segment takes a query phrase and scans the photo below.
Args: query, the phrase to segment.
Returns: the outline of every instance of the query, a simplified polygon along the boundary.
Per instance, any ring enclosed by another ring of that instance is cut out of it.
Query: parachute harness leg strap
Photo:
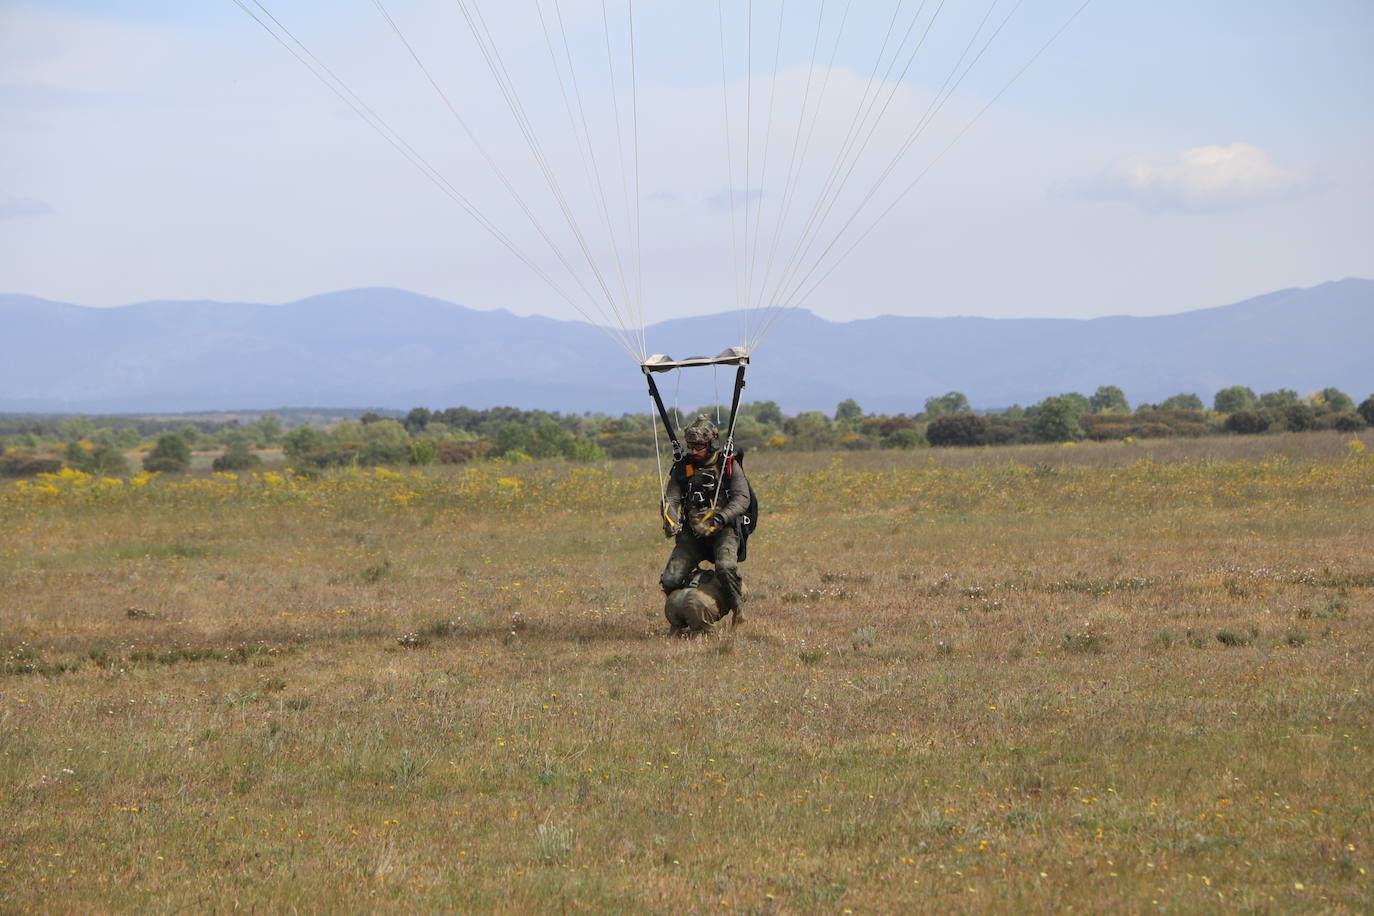
[[[735,452],[734,434],[741,394],[745,386],[745,376],[746,364],[740,364],[737,368],[725,444],[722,454],[723,468],[728,467],[734,456]],[[716,489],[712,504],[713,513],[718,507],[720,494],[725,475],[722,473],[717,476]]]

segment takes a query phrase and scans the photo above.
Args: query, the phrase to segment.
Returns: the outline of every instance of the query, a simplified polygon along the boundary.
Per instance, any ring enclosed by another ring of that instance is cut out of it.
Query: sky
[[[338,289],[389,285],[479,308],[628,325],[753,307],[752,336],[771,306],[803,306],[832,321],[894,315],[1082,318],[1176,313],[1374,271],[1374,5],[1367,0],[1156,0],[1023,0],[785,0],[694,2],[599,0],[384,0],[407,49],[372,0],[263,0],[263,6],[379,120],[368,123],[231,0],[191,4],[169,0],[0,0],[0,290],[91,306],[180,299],[282,303]],[[535,157],[462,14],[479,14],[542,160]]]

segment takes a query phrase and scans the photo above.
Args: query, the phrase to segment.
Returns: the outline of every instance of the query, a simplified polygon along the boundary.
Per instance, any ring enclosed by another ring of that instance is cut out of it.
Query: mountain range
[[[156,301],[111,308],[92,308],[18,295],[0,295],[0,412],[152,413],[327,406],[393,408],[504,405],[565,411],[645,411],[650,408],[638,367],[597,328],[586,323],[474,309],[404,291],[380,288],[328,293],[283,305],[197,301]],[[1187,392],[1209,399],[1221,387],[1242,384],[1260,392],[1289,387],[1303,393],[1335,385],[1360,401],[1374,390],[1374,280],[1346,279],[1309,288],[1285,290],[1220,307],[1154,317],[1113,316],[1087,320],[884,317],[835,323],[801,309],[785,319],[757,350],[744,400],[775,400],[789,413],[805,409],[831,410],[851,396],[869,412],[916,412],[927,397],[961,390],[977,409],[1029,404],[1051,395],[1117,384],[1133,404]],[[733,343],[739,319],[733,315],[712,315],[653,324],[645,331],[651,350],[677,356],[714,355]],[[719,381],[728,398],[729,378]]]

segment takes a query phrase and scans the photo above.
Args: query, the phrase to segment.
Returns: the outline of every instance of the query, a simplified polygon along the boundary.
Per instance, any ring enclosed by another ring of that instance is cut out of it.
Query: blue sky
[[[450,0],[391,0],[386,6],[535,217],[525,219],[367,0],[263,2],[547,275],[560,278],[561,297],[369,129],[232,3],[0,1],[0,290],[98,306],[177,298],[280,302],[351,286],[394,285],[477,307],[573,318],[601,293]],[[835,321],[881,314],[1092,317],[1107,314],[1156,314],[1219,305],[1285,287],[1374,274],[1374,54],[1374,6],[1364,0],[1093,3],[801,304]],[[599,0],[562,0],[602,187],[611,187],[604,213],[550,71],[533,0],[496,4],[481,4],[613,297],[640,302],[647,321],[734,308],[750,275],[761,302],[788,298],[765,291],[820,194],[894,7],[910,17],[918,2],[856,2],[829,73],[828,90],[789,210],[783,180],[795,140],[819,0],[789,0],[779,78],[772,76],[778,2],[756,0],[754,76],[745,81],[743,2],[725,2],[734,176],[727,178],[719,35],[714,4],[637,0],[642,297],[626,274],[629,224],[619,160],[632,146],[615,138]],[[868,207],[841,233],[847,217],[908,135],[989,4],[949,0],[905,80],[878,82],[891,106],[809,252],[845,250],[1075,10],[1079,2],[1026,0]],[[737,271],[746,217],[759,232],[753,275]],[[744,179],[744,98],[754,91],[749,180]],[[581,280],[567,276],[533,224],[550,234]],[[844,0],[828,0],[823,39],[829,42]],[[624,38],[625,2],[612,0],[612,35]],[[771,139],[764,138],[770,88],[775,117]],[[1009,0],[992,7],[994,22],[1013,7]],[[625,257],[615,267],[613,232]]]

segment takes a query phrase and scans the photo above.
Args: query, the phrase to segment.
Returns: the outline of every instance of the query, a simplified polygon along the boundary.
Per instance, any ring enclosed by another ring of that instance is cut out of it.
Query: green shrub
[[[413,465],[424,466],[436,464],[439,460],[439,450],[432,441],[424,440],[416,440],[409,445],[409,463]]]
[[[30,454],[10,453],[0,454],[0,477],[28,477],[43,473],[56,473],[61,469],[62,463],[59,459],[38,457]]]
[[[1224,423],[1224,427],[1231,432],[1241,434],[1256,434],[1268,432],[1273,418],[1270,412],[1262,409],[1241,409],[1229,414]]]
[[[191,450],[185,439],[177,433],[165,433],[158,438],[154,448],[143,461],[144,470],[177,473],[183,472],[188,469],[191,463]]]
[[[569,459],[576,462],[589,463],[605,461],[607,457],[605,451],[594,441],[578,437],[573,443]]]
[[[262,463],[262,459],[248,448],[247,444],[240,441],[229,446],[224,453],[216,457],[212,463],[212,469],[216,471],[237,471],[250,470],[260,467]]]
[[[1158,410],[1171,411],[1183,410],[1200,411],[1205,409],[1202,401],[1196,394],[1182,393],[1169,397],[1158,405]]]
[[[1010,416],[1005,415],[984,417],[986,425],[985,443],[989,445],[998,445],[1021,444],[1035,441],[1033,422],[1030,418],[1022,416]]]
[[[1104,385],[1099,387],[1089,401],[1091,409],[1094,413],[1100,413],[1113,412],[1128,413],[1130,408],[1123,391],[1117,386],[1111,385]]]
[[[406,464],[410,457],[410,448],[404,443],[373,441],[366,444],[359,455],[358,463],[366,466]],[[381,421],[394,423],[396,421]]]
[[[155,458],[151,457],[143,459],[143,469],[148,472],[171,473],[184,473],[188,466],[172,458]]]
[[[1371,395],[1358,406],[1357,411],[1367,424],[1374,426],[1374,395]]]
[[[1230,414],[1235,412],[1252,408],[1258,403],[1255,393],[1249,387],[1236,385],[1219,390],[1214,397],[1214,411]]]
[[[1033,431],[1038,440],[1049,442],[1075,441],[1084,437],[1085,433],[1078,419],[1086,412],[1076,400],[1066,395],[1057,397],[1048,398],[1040,404],[1033,422]]]
[[[1354,411],[1356,406],[1353,400],[1349,395],[1334,387],[1329,387],[1322,390],[1319,396],[1322,404],[1335,413],[1341,413]]]
[[[874,448],[877,443],[871,438],[858,433],[851,432],[844,435],[839,439],[838,445],[843,449],[856,451],[861,450],[868,450]]]
[[[1291,389],[1280,389],[1273,392],[1267,392],[1259,396],[1259,406],[1269,408],[1277,408],[1286,407],[1293,404],[1300,403],[1301,400],[1297,392]]]
[[[486,449],[486,444],[479,442],[465,442],[445,441],[437,444],[438,459],[441,464],[463,464],[482,457]]]
[[[325,444],[325,437],[318,429],[307,423],[293,429],[284,436],[282,440],[284,453],[288,458],[297,459],[302,458],[315,449],[319,448]]]
[[[360,454],[363,448],[362,443],[323,443],[302,454],[295,456],[295,463],[304,468],[323,469],[333,467],[345,467],[360,463]]]
[[[885,436],[882,440],[883,448],[892,448],[908,450],[918,447],[923,441],[915,429],[905,428],[895,430]]]
[[[1285,428],[1289,431],[1302,431],[1317,428],[1317,414],[1314,408],[1307,404],[1300,403],[1291,405],[1284,409],[1284,418]]]
[[[88,465],[83,469],[90,473],[110,476],[127,474],[129,470],[129,463],[123,451],[111,444],[98,444],[90,454]]]
[[[932,446],[970,446],[986,444],[988,427],[987,421],[981,416],[971,413],[946,414],[937,417],[927,426],[926,437]]]

